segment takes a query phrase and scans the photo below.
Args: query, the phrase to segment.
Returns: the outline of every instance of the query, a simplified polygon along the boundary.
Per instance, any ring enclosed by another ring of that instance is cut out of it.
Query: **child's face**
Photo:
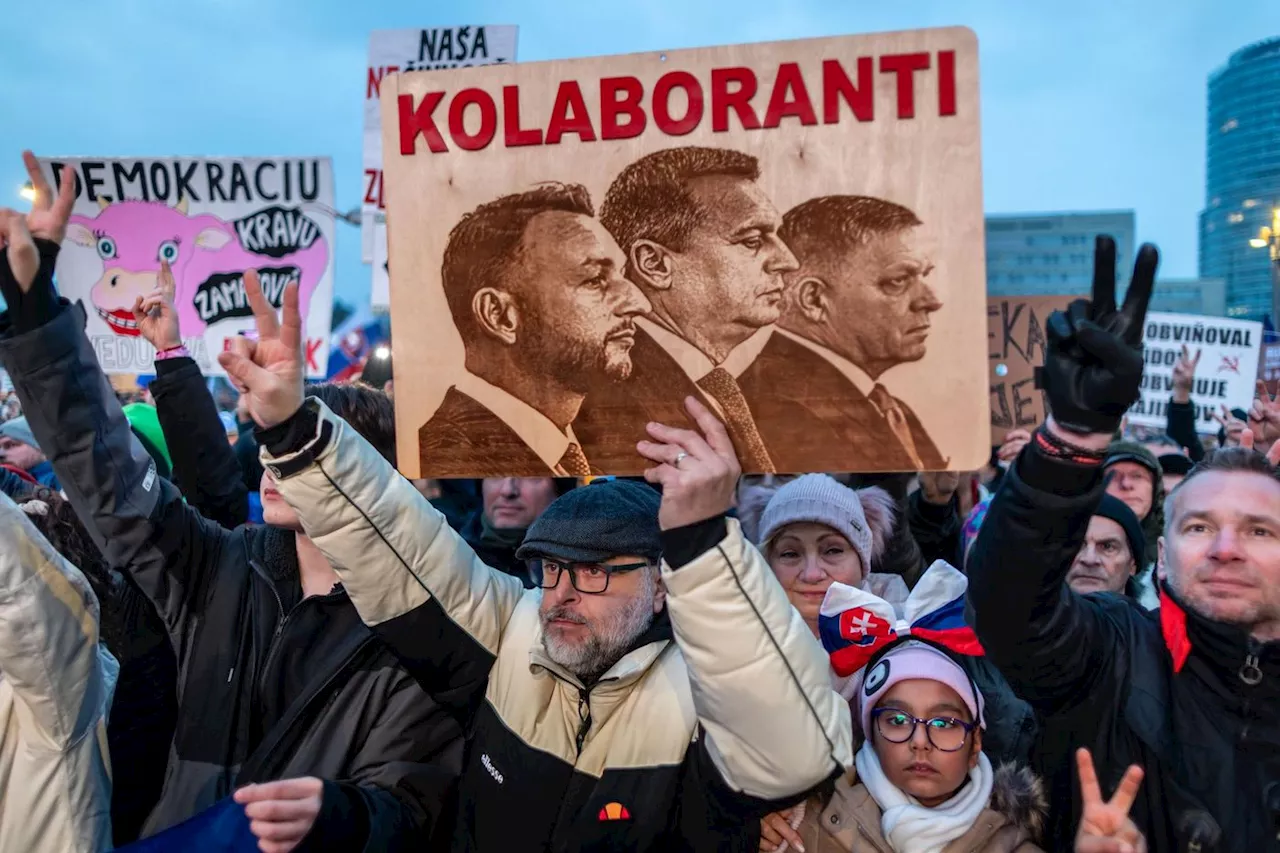
[[[876,705],[876,709],[894,709],[902,714],[887,712],[877,715],[872,725],[872,743],[886,777],[896,787],[914,797],[927,807],[935,807],[951,798],[963,784],[970,770],[977,764],[981,747],[981,730],[976,728],[965,738],[960,748],[952,752],[942,751],[931,742],[925,725],[917,724],[911,737],[903,743],[892,743],[906,736],[912,725],[910,717],[928,720],[939,718],[972,722],[972,717],[961,697],[948,686],[933,680],[911,679],[897,683]],[[964,727],[940,725],[932,730],[933,740],[947,747],[959,740]]]

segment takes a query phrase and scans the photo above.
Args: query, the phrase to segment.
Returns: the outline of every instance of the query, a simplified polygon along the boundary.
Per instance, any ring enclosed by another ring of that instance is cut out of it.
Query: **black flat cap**
[[[659,494],[648,485],[625,480],[597,481],[568,492],[553,502],[532,525],[516,554],[517,558],[552,557],[575,562],[598,562],[622,555],[634,555],[656,560],[661,556],[661,542],[658,522]]]

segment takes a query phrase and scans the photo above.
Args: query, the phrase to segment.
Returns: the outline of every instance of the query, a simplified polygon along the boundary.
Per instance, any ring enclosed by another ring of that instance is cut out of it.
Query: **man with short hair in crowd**
[[[481,483],[482,506],[471,514],[459,532],[480,558],[488,565],[520,579],[526,587],[534,587],[536,579],[531,576],[527,562],[516,555],[529,528],[554,500],[574,487],[576,481],[571,478],[535,478],[507,477],[483,479]]]
[[[1158,258],[1154,246],[1142,246],[1122,310],[1115,306],[1115,244],[1099,237],[1092,296],[1050,316],[1043,377],[1051,414],[1008,471],[1004,484],[993,500],[968,562],[968,606],[985,653],[1043,717],[1045,734],[1059,732],[1058,755],[1039,756],[1043,765],[1061,768],[1075,747],[1092,748],[1103,787],[1114,788],[1130,763],[1142,765],[1147,775],[1131,814],[1153,850],[1277,851],[1280,810],[1280,536],[1280,484],[1275,467],[1280,448],[1273,448],[1269,459],[1254,450],[1234,449],[1213,455],[1184,479],[1166,502],[1166,520],[1158,546],[1159,613],[1150,612],[1121,596],[1079,595],[1064,584],[1104,492],[1106,452],[1122,416],[1138,398],[1143,369],[1142,334]],[[1067,775],[1051,775],[1052,849],[1068,849],[1081,808],[1079,790]],[[1222,844],[1212,849],[1208,840],[1219,831]]]
[[[268,526],[229,531],[205,519],[162,477],[130,428],[85,334],[83,309],[59,299],[53,285],[54,267],[72,205],[75,181],[68,168],[57,203],[33,156],[26,152],[28,170],[37,193],[30,236],[8,242],[9,265],[0,264],[0,289],[10,309],[0,324],[0,358],[73,506],[110,565],[127,574],[160,612],[178,657],[179,712],[164,790],[142,833],[149,836],[185,820],[234,792],[264,850],[417,850],[439,826],[442,808],[458,770],[462,744],[459,723],[423,693],[386,645],[366,628],[330,565],[265,478]],[[329,386],[311,389],[367,433],[378,454],[394,450],[390,403],[379,392]],[[197,370],[178,345],[160,360],[162,373]],[[214,401],[206,394],[188,398],[206,408],[190,415],[216,425]],[[247,271],[246,288],[261,294],[256,272]],[[284,299],[297,310],[297,283],[289,285]],[[226,441],[214,441],[219,453],[230,454]],[[149,313],[159,295],[152,294],[143,310]]]
[[[849,704],[831,690],[826,658],[759,553],[727,516],[741,469],[724,425],[692,396],[685,401],[697,432],[652,423],[636,450],[653,464],[645,479],[662,486],[662,497],[642,482],[610,480],[575,489],[551,504],[530,529],[517,555],[537,561],[541,589],[525,590],[520,582],[483,564],[393,466],[320,401],[302,398],[302,333],[296,302],[287,301],[281,324],[257,288],[248,291],[258,325],[258,341],[218,357],[231,376],[247,389],[266,464],[314,542],[331,560],[365,621],[398,653],[426,691],[471,723],[453,849],[482,851],[567,850],[754,850],[760,817],[793,804],[852,762]]]

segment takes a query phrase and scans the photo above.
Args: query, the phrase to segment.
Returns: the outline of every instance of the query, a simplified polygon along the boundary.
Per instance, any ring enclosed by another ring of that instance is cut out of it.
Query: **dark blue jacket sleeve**
[[[157,377],[150,387],[156,402],[157,412],[173,464],[174,480],[192,506],[208,519],[230,530],[246,522],[248,515],[248,495],[237,458],[226,436],[215,404],[197,364],[192,358],[159,361],[156,366]]]

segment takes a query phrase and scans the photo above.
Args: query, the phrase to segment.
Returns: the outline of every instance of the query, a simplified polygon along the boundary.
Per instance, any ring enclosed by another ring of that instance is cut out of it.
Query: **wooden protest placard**
[[[1141,399],[1129,410],[1128,419],[1131,424],[1162,429],[1167,425],[1167,406],[1172,394],[1173,368],[1185,344],[1193,357],[1200,352],[1191,398],[1196,411],[1196,429],[1203,434],[1217,433],[1219,426],[1212,416],[1221,413],[1222,406],[1248,410],[1254,397],[1263,336],[1261,323],[1210,316],[1157,312],[1147,314],[1144,335],[1144,369]]]
[[[1045,323],[1052,311],[1064,309],[1076,296],[1028,296],[1024,297],[989,297],[987,310],[990,376],[991,442],[993,446],[1002,444],[1008,432],[1015,429],[1033,430],[1043,422],[1046,414],[1044,393],[1034,387],[1034,369],[1044,363]]]
[[[638,474],[651,465],[634,449],[650,420],[686,427],[683,399],[697,396],[723,421],[747,473],[975,469],[989,455],[982,313],[985,302],[976,37],[966,28],[950,28],[394,75],[382,81],[384,192],[387,214],[399,449],[402,470],[411,477]]]

